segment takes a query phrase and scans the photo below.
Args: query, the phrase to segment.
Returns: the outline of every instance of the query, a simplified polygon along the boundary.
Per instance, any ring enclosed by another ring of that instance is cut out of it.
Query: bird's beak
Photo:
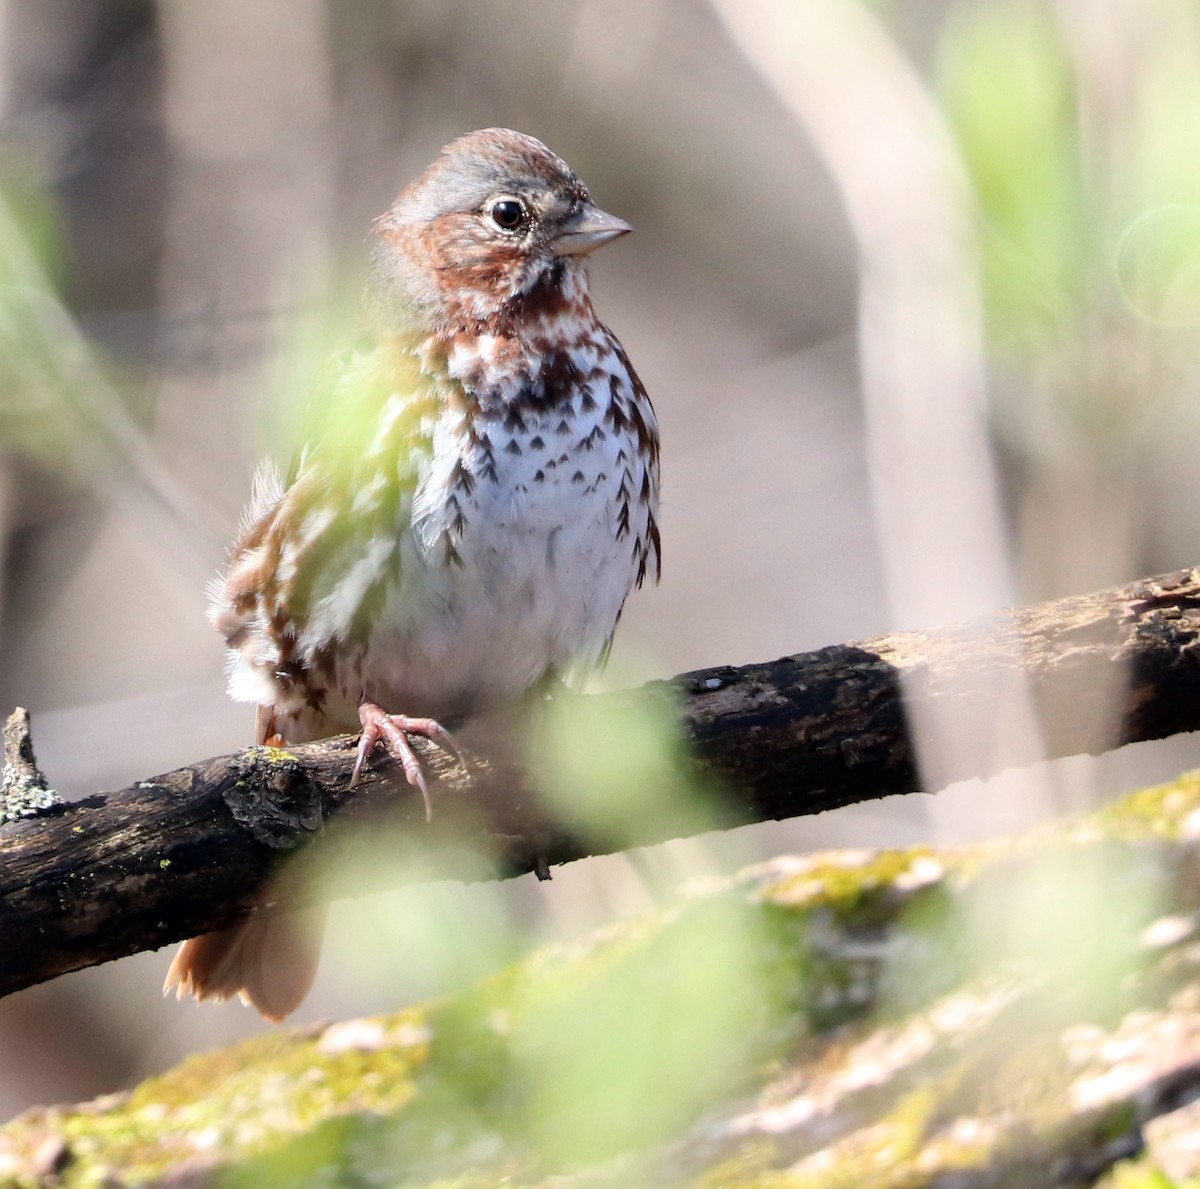
[[[554,251],[559,255],[584,255],[609,242],[633,230],[630,224],[589,204],[570,216],[565,222],[553,242]]]

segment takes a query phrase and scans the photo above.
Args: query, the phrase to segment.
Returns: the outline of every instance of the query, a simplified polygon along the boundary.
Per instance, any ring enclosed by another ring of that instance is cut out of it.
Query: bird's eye
[[[493,223],[502,230],[511,232],[520,228],[527,220],[527,211],[525,205],[520,200],[512,198],[500,198],[491,203],[488,213]]]

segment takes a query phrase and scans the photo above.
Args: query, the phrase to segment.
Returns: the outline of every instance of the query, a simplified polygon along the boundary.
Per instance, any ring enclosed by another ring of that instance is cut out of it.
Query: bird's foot
[[[351,787],[357,785],[366,761],[376,746],[383,741],[392,755],[401,765],[409,784],[421,791],[427,821],[432,820],[432,804],[422,765],[412,748],[408,736],[413,735],[424,737],[451,754],[465,768],[465,762],[451,734],[437,720],[388,713],[375,703],[364,701],[358,706],[362,733],[350,782]]]

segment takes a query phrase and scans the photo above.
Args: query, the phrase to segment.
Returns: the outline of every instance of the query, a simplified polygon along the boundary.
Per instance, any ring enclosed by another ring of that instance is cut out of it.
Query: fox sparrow
[[[212,590],[210,618],[227,642],[229,694],[258,706],[258,740],[293,743],[362,727],[354,780],[377,743],[383,741],[430,804],[421,769],[408,741],[415,733],[451,745],[439,722],[518,699],[555,674],[569,680],[601,665],[628,593],[661,565],[658,527],[659,443],[653,407],[617,339],[596,316],[589,296],[585,257],[632,228],[596,207],[578,176],[539,141],[514,131],[488,128],[455,140],[376,223],[358,336],[332,364],[308,412],[302,448],[286,480],[263,468],[225,576]],[[164,989],[217,1000],[238,994],[270,1019],[282,1018],[303,1000],[315,973],[319,945],[305,941],[298,914],[263,911],[238,927],[186,941],[172,963]]]

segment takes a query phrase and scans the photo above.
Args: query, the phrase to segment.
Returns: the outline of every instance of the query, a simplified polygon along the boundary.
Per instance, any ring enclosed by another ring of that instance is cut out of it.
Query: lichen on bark
[[[127,1093],[89,1104],[29,1112],[0,1131],[0,1186],[9,1189],[157,1184],[487,1186],[689,1185],[717,1189],[913,1189],[920,1186],[1170,1185],[1189,1173],[1177,1122],[1200,1091],[1200,938],[1195,902],[1200,880],[1200,775],[1191,775],[1082,817],[1013,840],[954,850],[864,851],[781,857],[682,895],[662,912],[539,952],[458,995],[386,1016],[273,1035],[189,1060]]]

